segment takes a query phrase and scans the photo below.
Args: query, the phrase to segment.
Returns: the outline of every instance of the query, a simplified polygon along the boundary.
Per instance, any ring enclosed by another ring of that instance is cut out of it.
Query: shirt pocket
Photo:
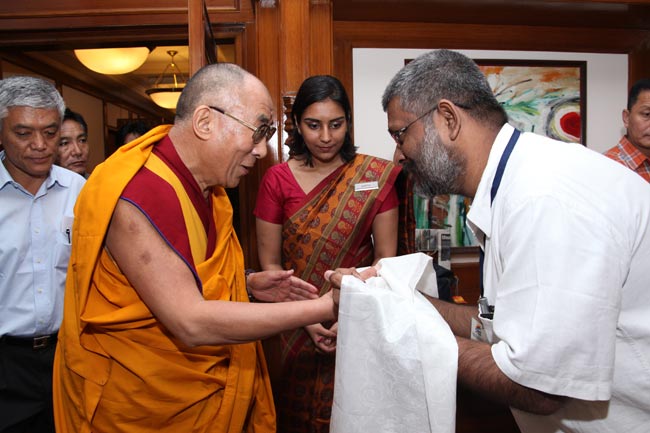
[[[61,224],[57,231],[54,260],[54,265],[57,270],[65,272],[67,271],[67,269],[71,251],[72,231],[73,220],[74,220],[72,216],[63,216]]]

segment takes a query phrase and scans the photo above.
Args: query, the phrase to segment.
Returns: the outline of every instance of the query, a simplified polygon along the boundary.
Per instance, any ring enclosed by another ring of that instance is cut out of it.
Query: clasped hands
[[[345,275],[351,275],[364,281],[372,277],[377,276],[378,267],[374,266],[370,266],[360,272],[355,268],[338,268],[335,270],[329,270],[324,273],[325,279],[330,282],[332,289],[331,290],[335,305],[338,307],[341,286],[342,280]]]
[[[315,346],[316,352],[323,354],[331,354],[335,352],[336,346],[336,339],[338,328],[338,322],[330,323],[324,324],[317,324],[306,326],[305,330],[312,340]],[[371,267],[359,272],[354,268],[341,268],[326,271],[324,275],[325,279],[330,282],[332,289],[324,296],[331,295],[334,303],[335,309],[338,309],[340,294],[340,289],[343,277],[346,275],[351,275],[364,281],[369,278],[377,275],[377,268]]]

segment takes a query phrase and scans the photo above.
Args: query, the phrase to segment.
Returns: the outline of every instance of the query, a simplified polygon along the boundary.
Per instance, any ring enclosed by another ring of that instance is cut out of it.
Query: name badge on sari
[[[379,188],[378,182],[376,181],[370,181],[372,182],[367,182],[359,183],[355,184],[355,192],[371,190],[375,190]]]

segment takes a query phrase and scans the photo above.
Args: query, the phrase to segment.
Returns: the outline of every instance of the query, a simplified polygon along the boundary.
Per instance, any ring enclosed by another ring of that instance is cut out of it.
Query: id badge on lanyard
[[[481,247],[479,259],[480,281],[481,296],[478,301],[478,320],[472,317],[471,326],[471,340],[483,341],[492,344],[497,342],[493,332],[493,322],[495,307],[489,304],[487,299],[484,295],[483,276],[484,252]],[[496,195],[508,160],[521,133],[518,129],[514,129],[507,145],[500,159],[491,188],[491,205]]]

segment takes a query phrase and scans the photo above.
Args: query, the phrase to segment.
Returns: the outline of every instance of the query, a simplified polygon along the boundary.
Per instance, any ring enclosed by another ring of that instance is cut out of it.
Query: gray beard
[[[439,135],[433,126],[424,124],[424,140],[414,158],[409,158],[404,165],[407,172],[413,177],[415,193],[425,197],[431,197],[442,194],[460,194],[460,179],[464,173],[465,159],[455,151],[444,146],[439,139]]]

